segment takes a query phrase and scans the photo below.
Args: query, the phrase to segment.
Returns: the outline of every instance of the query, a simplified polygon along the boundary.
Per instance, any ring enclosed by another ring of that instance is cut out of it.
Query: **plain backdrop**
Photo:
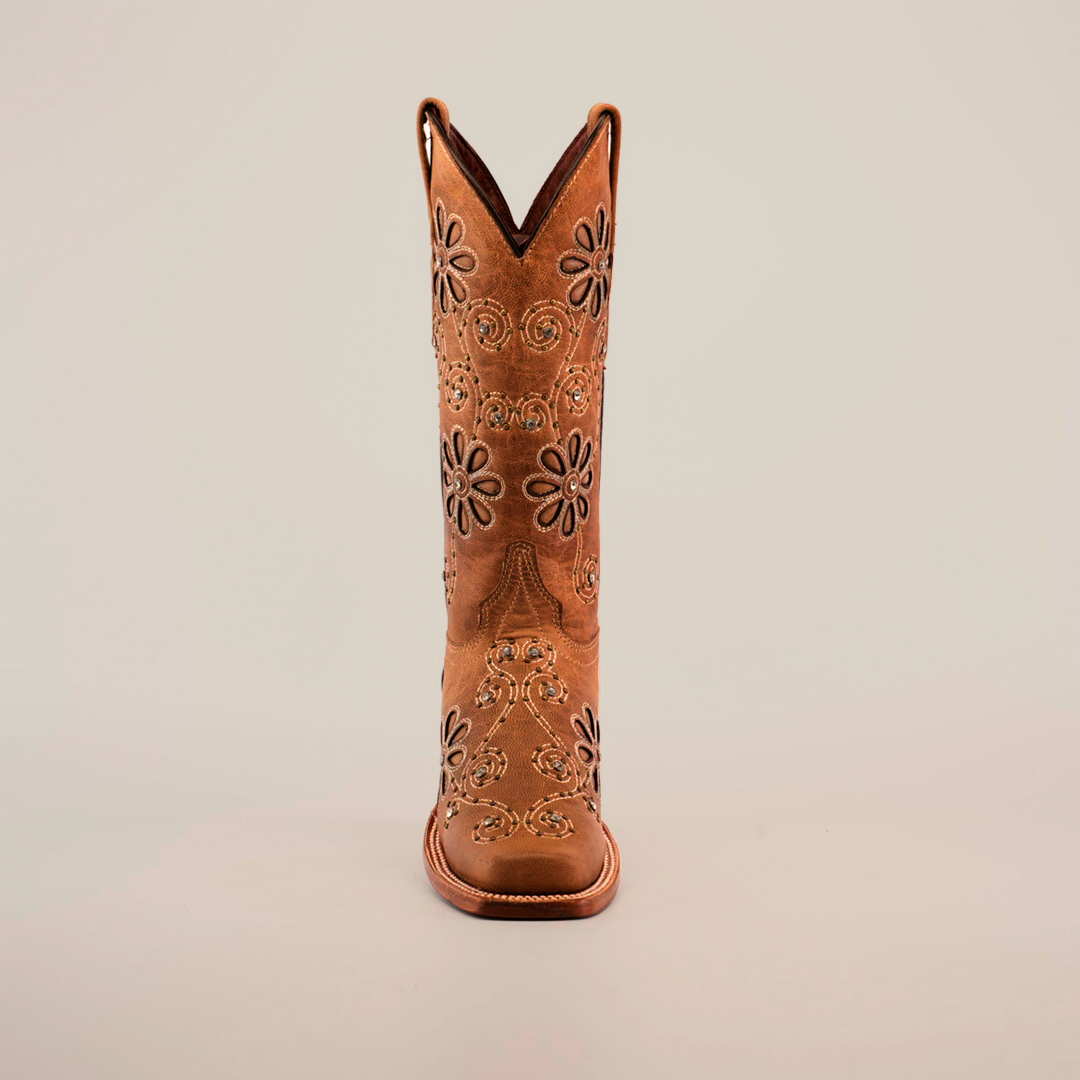
[[[654,1080],[1073,1080],[1080,1072],[1078,969],[1077,362],[1080,345],[1078,10],[1074,3],[575,3],[6,3],[0,28],[3,521],[3,1080]],[[435,363],[430,346],[429,245],[413,116],[427,94],[443,98],[520,215],[597,100],[622,109],[624,134],[604,437],[602,655],[606,817],[623,849],[623,886],[612,908],[592,921],[518,924],[472,919],[439,901],[421,871],[421,831],[436,794],[443,606]],[[683,793],[674,815],[639,793],[662,786]]]

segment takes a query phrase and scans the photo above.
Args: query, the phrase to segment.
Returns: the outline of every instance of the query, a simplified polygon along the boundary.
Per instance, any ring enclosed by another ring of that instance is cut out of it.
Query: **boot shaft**
[[[442,495],[446,537],[445,580],[450,641],[467,641],[477,632],[480,606],[498,587],[511,543],[532,544],[540,577],[561,605],[561,628],[581,642],[596,634],[600,544],[599,521],[600,445],[612,265],[619,117],[612,106],[596,106],[542,188],[520,228],[513,221],[499,189],[474,150],[450,123],[445,105],[430,98],[421,105],[420,120],[431,130],[430,167],[423,145],[432,239],[433,343],[438,364]]]

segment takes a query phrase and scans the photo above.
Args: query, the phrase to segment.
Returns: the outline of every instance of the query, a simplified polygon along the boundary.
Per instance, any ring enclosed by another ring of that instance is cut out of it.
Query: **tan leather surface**
[[[510,894],[571,893],[588,887],[601,873],[606,845],[600,824],[598,648],[600,438],[615,215],[614,199],[621,120],[614,106],[598,104],[551,173],[520,226],[514,222],[497,185],[475,151],[452,125],[444,102],[426,98],[418,111],[418,134],[432,230],[433,343],[438,364],[439,443],[448,627],[440,732],[442,755],[437,816],[445,855],[457,876],[481,889]],[[425,146],[425,125],[430,134],[430,159]]]

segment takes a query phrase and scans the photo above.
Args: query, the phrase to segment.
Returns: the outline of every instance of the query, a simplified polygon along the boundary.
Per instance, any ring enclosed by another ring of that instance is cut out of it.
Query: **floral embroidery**
[[[575,831],[571,820],[563,810],[557,811],[544,809],[526,822],[536,835],[558,839],[566,838]]]
[[[579,220],[574,230],[575,248],[562,254],[559,264],[559,271],[565,277],[571,278],[566,298],[572,307],[586,309],[593,320],[598,319],[608,299],[610,289],[611,255],[609,250],[610,224],[604,206],[597,207],[594,221],[584,218]]]
[[[466,780],[477,789],[489,786],[501,778],[507,767],[507,759],[505,753],[500,749],[490,745],[475,754],[470,764]]]
[[[446,316],[453,306],[464,303],[468,295],[467,287],[462,278],[474,272],[478,264],[474,251],[462,245],[465,234],[465,226],[457,215],[448,214],[441,200],[438,199],[434,216],[435,236],[433,243],[433,291],[435,302],[442,316]]]
[[[473,523],[484,529],[491,526],[496,515],[487,503],[502,496],[503,486],[500,478],[486,468],[491,458],[487,446],[482,442],[475,440],[467,442],[463,428],[455,427],[449,437],[444,435],[442,442],[442,471],[446,515],[462,537],[469,536]]]
[[[575,591],[583,603],[590,604],[596,600],[598,589],[598,556],[594,554],[588,554],[582,563],[583,547],[582,540],[584,535],[579,532],[579,539],[577,555],[575,561],[574,575]]]
[[[458,708],[452,708],[443,722],[442,739],[440,797],[444,797],[448,791],[457,787],[454,774],[465,762],[467,755],[465,741],[470,725],[470,720],[460,720]]]
[[[516,813],[504,804],[493,799],[480,799],[470,798],[469,802],[488,811],[473,827],[473,841],[479,843],[495,842],[510,836],[518,829],[520,821]]]
[[[537,771],[561,784],[571,782],[576,779],[572,762],[560,746],[553,743],[547,743],[535,749],[532,758],[532,762]]]
[[[585,784],[591,787],[592,792],[598,796],[600,791],[599,764],[600,760],[599,741],[600,737],[599,723],[591,707],[586,704],[582,710],[583,716],[575,716],[571,719],[575,732],[582,738],[576,743],[575,750],[585,772]]]
[[[529,476],[524,483],[524,491],[529,498],[541,502],[534,516],[536,527],[546,531],[557,526],[562,539],[569,539],[589,515],[589,494],[593,484],[592,439],[583,437],[580,431],[575,429],[568,437],[564,445],[558,443],[550,444],[539,453],[538,459],[545,472]]]

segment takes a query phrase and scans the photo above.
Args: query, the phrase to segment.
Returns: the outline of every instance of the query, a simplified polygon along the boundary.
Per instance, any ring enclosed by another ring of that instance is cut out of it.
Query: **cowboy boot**
[[[438,801],[425,830],[424,851],[427,875],[442,897],[470,913],[515,918],[589,916],[603,909],[615,895],[620,869],[618,848],[601,815],[598,689],[599,493],[601,432],[620,131],[620,112],[608,104],[595,105],[518,226],[487,167],[453,125],[444,102],[429,97],[418,108],[418,134],[433,240],[433,342],[438,364],[445,593],[448,619],[441,720],[442,754]]]

